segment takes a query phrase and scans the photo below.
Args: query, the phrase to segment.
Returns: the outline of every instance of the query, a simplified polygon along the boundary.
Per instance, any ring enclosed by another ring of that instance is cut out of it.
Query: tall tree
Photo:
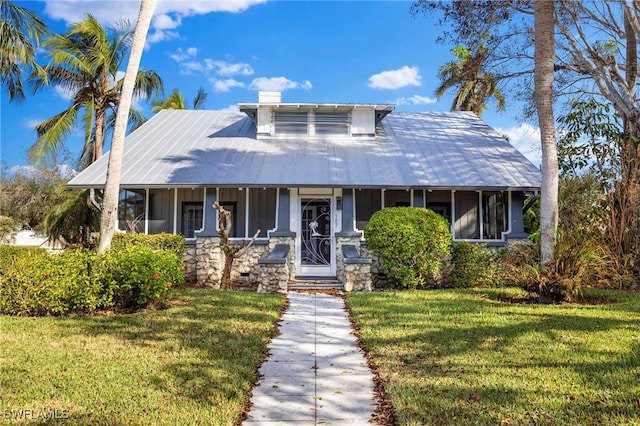
[[[117,112],[109,159],[101,217],[100,240],[98,252],[103,253],[111,247],[111,243],[116,227],[118,202],[120,187],[120,182],[125,135],[131,102],[136,86],[138,71],[150,23],[158,0],[141,0],[140,10],[136,24],[131,51],[122,87],[120,101]]]
[[[492,73],[484,71],[488,50],[484,44],[479,43],[473,52],[465,46],[460,45],[453,49],[455,60],[446,64],[439,69],[438,74],[441,82],[436,91],[436,96],[438,100],[450,89],[455,88],[456,92],[451,108],[452,111],[471,111],[480,116],[487,108],[487,102],[492,98],[497,102],[497,111],[503,111],[506,105],[504,96],[498,87],[498,78]]]
[[[558,166],[557,149],[555,137],[555,126],[553,110],[553,90],[555,50],[554,23],[555,5],[553,1],[545,0],[534,0],[534,42],[535,48],[534,93],[541,136],[542,158],[542,179],[540,213],[541,243],[541,261],[543,269],[546,263],[553,260],[558,220]]]
[[[165,100],[159,99],[154,100],[151,112],[156,113],[163,109],[174,109],[183,110],[188,109],[187,102],[179,89],[175,89]],[[204,107],[208,95],[203,88],[199,88],[197,93],[191,105],[191,109],[200,109]]]
[[[640,2],[616,1],[561,4],[557,26],[566,47],[565,54],[560,57],[558,67],[569,73],[578,74],[591,83],[582,90],[586,98],[610,104],[620,120],[621,132],[616,136],[608,132],[608,141],[613,148],[601,151],[609,156],[598,160],[612,166],[613,175],[603,183],[608,200],[608,220],[605,238],[623,268],[631,267],[636,276],[640,275],[640,195],[640,95],[637,90],[638,78],[638,49],[637,42],[640,37]],[[594,25],[603,36],[594,42],[592,34]],[[597,126],[591,125],[585,132],[590,133]]]
[[[609,199],[607,210],[611,212],[610,220],[604,233],[610,247],[622,264],[640,265],[640,255],[636,248],[640,246],[640,181],[640,94],[636,89],[638,81],[638,56],[637,41],[640,36],[640,1],[612,0],[607,2],[597,1],[552,1],[555,8],[555,64],[555,104],[569,110],[590,100],[613,106],[613,113],[621,118],[623,133],[609,141],[613,149],[592,149],[591,153],[607,156],[596,160],[601,164],[612,165],[612,173],[602,185]],[[534,68],[529,46],[532,38],[532,2],[521,0],[466,0],[440,1],[420,0],[413,3],[413,13],[440,12],[451,30],[446,30],[442,39],[470,45],[480,41],[489,47],[487,69],[502,79],[517,79],[511,86],[510,95],[533,93],[529,74]],[[581,126],[589,136],[592,126]],[[640,267],[635,267],[636,274],[640,276]],[[538,111],[532,107],[528,112]]]
[[[102,155],[109,113],[114,111],[120,101],[123,81],[118,78],[118,73],[129,49],[133,33],[131,29],[125,28],[124,23],[121,27],[105,30],[93,16],[87,14],[86,19],[72,26],[67,33],[52,37],[43,44],[52,61],[41,72],[35,73],[30,78],[36,90],[51,84],[57,84],[71,95],[71,107],[36,126],[38,138],[29,150],[29,157],[32,162],[38,163],[59,150],[67,136],[74,130],[79,115],[81,113],[85,143],[79,162],[80,169],[95,161]],[[154,71],[140,70],[135,77],[134,94],[149,99],[161,93],[163,89],[162,79]],[[138,113],[131,116],[139,119]]]
[[[0,82],[7,93],[9,101],[25,99],[22,74],[24,69],[37,69],[38,65],[35,60],[36,50],[42,39],[48,32],[46,24],[36,14],[9,1],[0,0]]]

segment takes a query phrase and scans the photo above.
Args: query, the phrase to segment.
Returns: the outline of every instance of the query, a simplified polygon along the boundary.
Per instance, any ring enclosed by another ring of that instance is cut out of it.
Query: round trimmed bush
[[[380,258],[382,265],[387,271],[387,276],[396,283],[404,287],[413,289],[426,286],[430,282],[438,278],[440,271],[450,253],[452,238],[447,220],[431,210],[423,208],[411,207],[391,207],[375,212],[371,217],[365,229],[365,237],[368,245]]]

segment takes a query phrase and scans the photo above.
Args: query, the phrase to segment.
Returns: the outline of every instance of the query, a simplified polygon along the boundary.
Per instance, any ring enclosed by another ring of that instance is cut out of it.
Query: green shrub
[[[111,250],[99,258],[96,269],[95,274],[102,284],[103,298],[105,302],[104,307],[115,306],[127,308],[141,307],[149,302],[166,296],[172,286],[183,283],[185,278],[182,257],[169,250],[153,250],[147,247],[132,246],[119,250]]]
[[[379,256],[383,267],[387,270],[387,276],[393,281],[407,288],[425,287],[439,278],[440,270],[450,252],[450,247],[452,239],[447,220],[434,212],[424,208],[400,207],[393,207],[374,212],[365,229],[365,235],[368,246]]]
[[[68,250],[60,254],[49,254],[46,250],[25,248],[0,248],[0,313],[4,314],[29,316],[62,315],[74,312],[91,312],[97,309],[113,307],[136,308],[167,295],[171,287],[184,282],[184,272],[182,256],[168,250],[156,250],[146,247],[132,245],[121,250],[112,250],[102,256],[90,251],[79,249]]]
[[[168,250],[174,252],[182,257],[185,249],[185,241],[184,236],[165,233],[148,235],[144,234],[122,233],[118,233],[114,235],[112,242],[111,250],[122,250],[131,247],[147,247],[153,250]]]
[[[0,271],[6,267],[10,267],[13,262],[17,259],[21,257],[27,257],[32,254],[36,255],[41,254],[46,254],[47,250],[43,248],[37,247],[13,246],[0,245]]]
[[[453,244],[452,249],[452,258],[453,268],[451,274],[451,282],[454,287],[463,288],[482,286],[494,286],[499,284],[500,278],[491,254],[485,244],[481,244],[466,242],[458,242]]]
[[[101,284],[92,280],[90,274],[90,267],[95,257],[93,253],[82,250],[69,250],[63,253],[52,255],[43,250],[35,250],[31,249],[15,251],[13,257],[6,257],[0,280],[0,313],[18,315],[40,316],[45,315],[61,315],[73,312],[90,312],[100,306],[102,301],[100,297]]]

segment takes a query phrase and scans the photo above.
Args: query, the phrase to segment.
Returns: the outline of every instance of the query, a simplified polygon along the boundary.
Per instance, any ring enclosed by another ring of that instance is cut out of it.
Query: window
[[[316,135],[320,136],[329,135],[350,135],[351,116],[349,112],[331,112],[313,111],[309,112],[291,111],[274,111],[273,118],[274,131],[275,135]]]
[[[276,111],[274,114],[274,129],[276,135],[283,134],[305,135],[309,132],[307,130],[308,114],[305,112],[286,112]]]
[[[451,221],[451,204],[449,203],[428,203],[427,208],[433,211],[438,214],[444,218],[450,223]]]
[[[482,195],[483,217],[483,239],[502,239],[502,233],[506,231],[507,219],[507,204],[506,193],[498,192],[483,192]]]
[[[459,239],[480,239],[479,225],[480,221],[479,214],[479,196],[477,192],[473,191],[455,191],[455,217],[454,238]]]
[[[182,233],[185,238],[195,238],[195,231],[202,229],[203,225],[203,204],[199,202],[182,202]]]
[[[277,197],[277,190],[274,188],[259,189],[261,188],[249,189],[249,232],[247,237],[252,237],[258,229],[262,230],[258,236],[262,238],[267,237],[267,231],[275,228]]]
[[[410,191],[404,190],[386,190],[384,193],[384,207],[407,207],[411,205],[411,195]]]
[[[360,230],[364,230],[371,216],[377,211],[381,209],[381,204],[382,202],[380,189],[359,189],[355,191],[356,228]]]
[[[119,223],[118,226],[120,230],[124,230],[128,232],[142,232],[142,221],[144,220],[145,204],[143,193],[137,192],[130,190],[121,190],[119,195],[118,214]]]
[[[231,228],[230,232],[228,236],[229,238],[233,238],[242,237],[244,234],[244,227],[238,229],[237,225],[238,221],[237,218],[237,202],[235,201],[231,202],[227,201],[220,201],[219,203],[221,207],[222,207],[230,213],[231,219]]]
[[[348,113],[315,113],[315,134],[320,135],[348,135],[349,133],[350,121]]]

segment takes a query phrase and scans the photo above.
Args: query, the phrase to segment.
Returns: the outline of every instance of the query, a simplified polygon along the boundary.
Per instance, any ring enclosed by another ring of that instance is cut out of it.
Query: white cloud
[[[233,87],[245,87],[245,84],[236,80],[232,79],[226,79],[220,80],[213,78],[210,81],[214,88],[215,92],[226,92],[230,91]]]
[[[310,90],[313,86],[311,82],[307,80],[301,83],[290,80],[284,77],[273,77],[269,78],[265,77],[260,77],[253,79],[248,88],[252,90],[265,91],[281,91],[300,88]]]
[[[384,71],[378,74],[372,75],[369,79],[369,87],[376,89],[397,89],[411,85],[416,86],[421,86],[421,77],[419,73],[418,67],[410,67],[406,65],[399,69]]]
[[[415,95],[410,97],[403,97],[399,98],[394,102],[398,105],[423,105],[436,103],[437,100],[435,99],[419,95]]]
[[[192,58],[195,58],[197,54],[197,48],[193,47],[191,47],[184,50],[181,48],[178,49],[176,53],[170,54],[169,55],[170,58],[177,62],[181,62],[186,61]]]
[[[518,126],[513,126],[507,129],[495,128],[497,132],[506,136],[511,144],[513,145],[535,165],[539,166],[541,162],[541,157],[540,132],[539,128],[531,126],[530,124],[525,123]]]
[[[145,49],[151,44],[174,39],[178,39],[180,36],[178,32],[172,31],[168,31],[154,30],[147,35]]]
[[[154,16],[153,21],[153,28],[160,30],[173,30],[181,26],[182,22],[181,17],[172,18],[172,17],[166,14],[159,14]]]
[[[203,15],[214,12],[221,12],[240,13],[254,5],[266,2],[266,0],[222,0],[218,1],[206,0],[186,1],[160,0],[157,5],[147,42],[151,43],[179,37],[177,30],[182,24],[182,18],[190,16]],[[106,1],[69,0],[62,1],[57,0],[46,0],[44,14],[51,18],[63,21],[68,24],[76,23],[84,19],[87,13],[93,15],[101,24],[110,26],[127,20],[131,25],[135,25],[139,11],[139,2],[125,1],[118,1],[114,7],[114,2]]]
[[[178,63],[182,74],[189,75],[198,72],[206,76],[214,75],[224,77],[228,77],[237,75],[244,76],[254,75],[254,71],[251,65],[242,62],[232,63],[222,60],[206,58],[202,60],[197,60],[198,49],[192,47],[185,50],[181,48],[174,53],[169,54],[169,57]]]
[[[241,75],[246,76],[254,74],[254,71],[250,65],[245,63],[229,63],[225,61],[221,60],[212,60],[208,59],[204,61],[206,62],[208,68],[212,69],[215,73],[221,76]]]

